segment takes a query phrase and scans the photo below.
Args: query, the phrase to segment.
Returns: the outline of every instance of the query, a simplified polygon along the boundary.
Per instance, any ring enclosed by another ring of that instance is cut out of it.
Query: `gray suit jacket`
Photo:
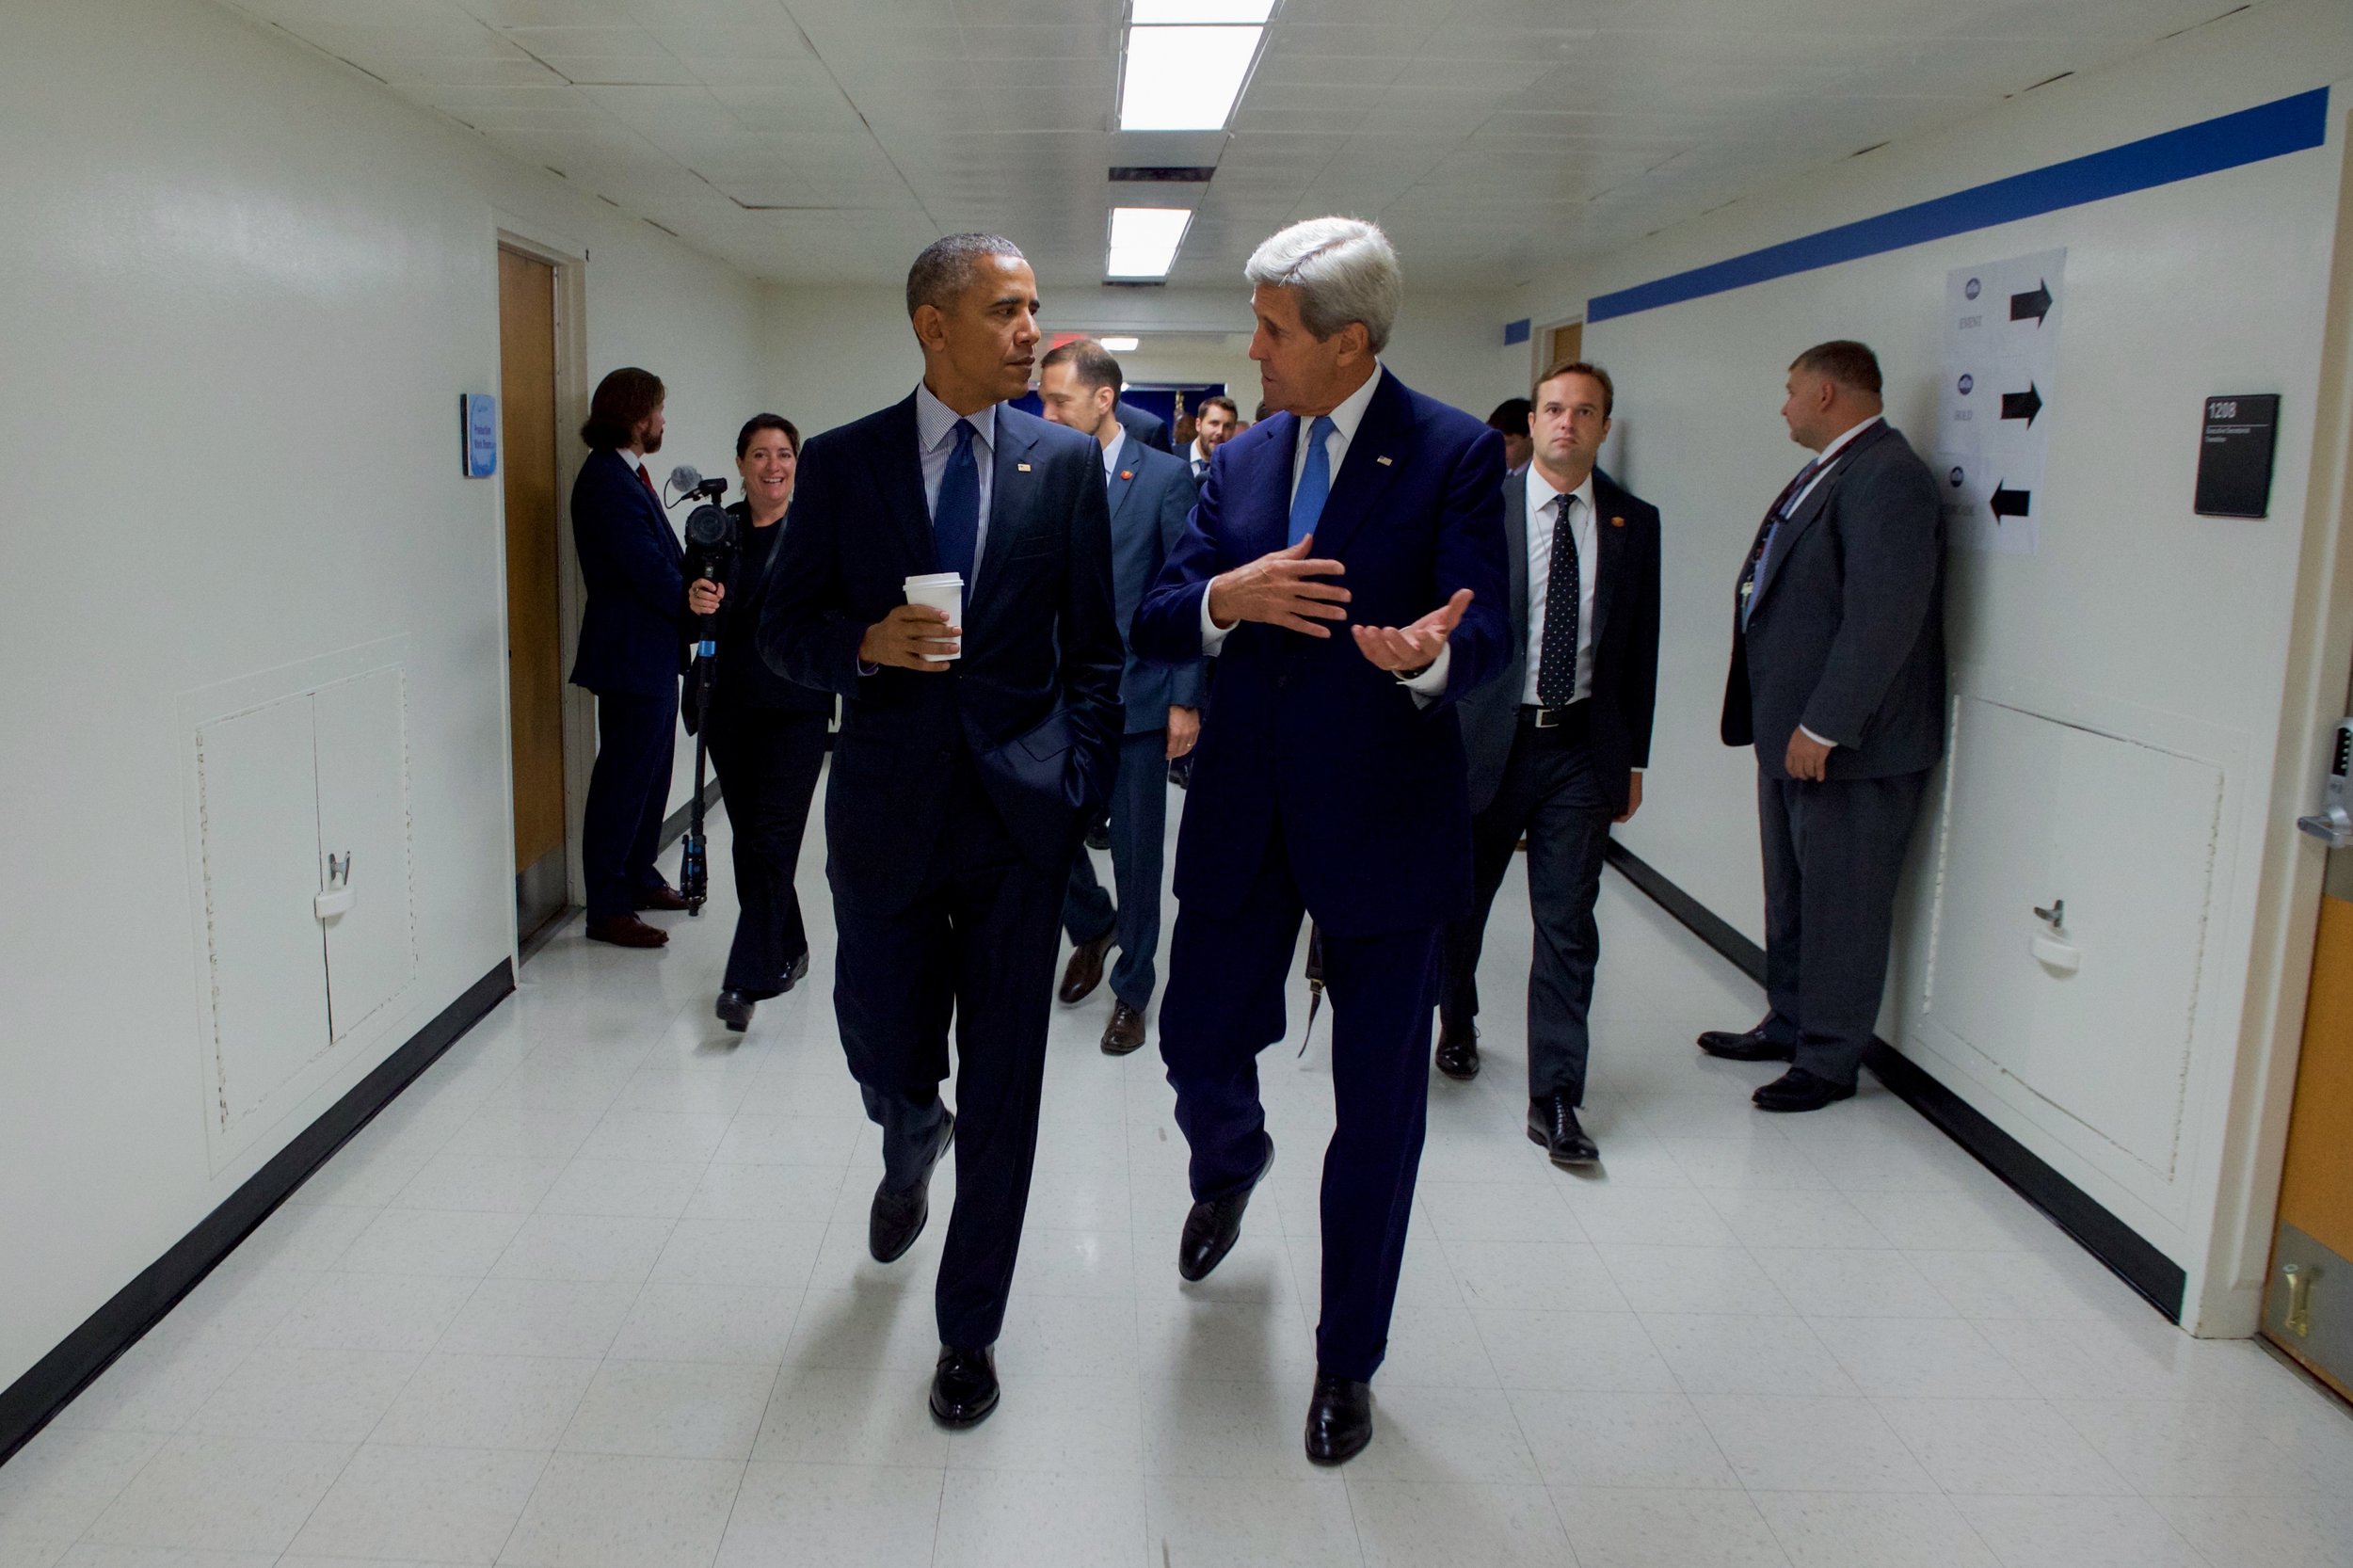
[[[1656,696],[1660,591],[1660,520],[1657,511],[1596,469],[1593,478],[1596,517],[1593,692],[1590,697],[1590,744],[1595,770],[1616,815],[1627,806],[1630,772],[1647,767]],[[1526,472],[1525,468],[1510,472],[1503,486],[1506,544],[1510,577],[1510,662],[1501,676],[1469,692],[1458,704],[1467,759],[1470,802],[1474,811],[1484,809],[1497,794],[1510,756],[1525,691],[1530,625]]]
[[[1148,662],[1137,658],[1130,634],[1136,610],[1186,530],[1198,494],[1186,460],[1141,443],[1130,434],[1120,450],[1118,469],[1110,477],[1107,497],[1110,511],[1115,613],[1125,652],[1122,684],[1126,733],[1136,734],[1165,728],[1170,705],[1201,706],[1205,663],[1198,658],[1177,665]]]
[[[1883,423],[1852,441],[1784,525],[1755,586],[1746,632],[1740,629],[1736,587],[1734,647],[1721,728],[1726,744],[1754,744],[1763,774],[1785,778],[1784,758],[1789,737],[1801,726],[1835,744],[1826,771],[1832,779],[1881,777],[1927,770],[1942,757],[1946,681],[1943,619],[1945,536],[1935,477],[1899,433]]]

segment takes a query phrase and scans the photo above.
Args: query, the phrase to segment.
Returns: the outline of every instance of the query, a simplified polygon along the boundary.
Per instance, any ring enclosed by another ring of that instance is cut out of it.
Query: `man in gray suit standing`
[[[1737,580],[1733,655],[1721,728],[1724,744],[1756,747],[1766,900],[1769,1016],[1749,1032],[1703,1033],[1701,1049],[1734,1061],[1790,1061],[1791,1071],[1756,1091],[1753,1102],[1769,1112],[1808,1112],[1851,1096],[1882,998],[1897,879],[1929,772],[1942,755],[1946,685],[1943,626],[1944,536],[1937,487],[1929,468],[1881,415],[1881,377],[1876,356],[1863,344],[1836,340],[1809,349],[1791,365],[1783,414],[1794,440],[1816,453],[1769,508]]]
[[[1088,849],[1078,850],[1064,906],[1064,927],[1074,945],[1057,994],[1064,1004],[1082,1002],[1102,983],[1111,948],[1120,949],[1110,977],[1114,1001],[1099,1048],[1108,1055],[1128,1055],[1145,1042],[1145,1013],[1157,983],[1155,961],[1160,933],[1169,762],[1190,754],[1199,736],[1203,662],[1170,664],[1139,661],[1128,645],[1122,678],[1125,727],[1110,804],[1111,850],[1117,901],[1100,885]],[[1123,643],[1127,643],[1137,607],[1186,529],[1198,491],[1183,459],[1138,440],[1117,401],[1122,367],[1098,341],[1079,338],[1056,346],[1041,360],[1038,391],[1047,419],[1095,436],[1101,450],[1111,522],[1115,613]]]

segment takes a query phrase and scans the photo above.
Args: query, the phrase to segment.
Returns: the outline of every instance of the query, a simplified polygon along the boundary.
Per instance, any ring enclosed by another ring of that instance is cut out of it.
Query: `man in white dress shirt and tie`
[[[1479,1073],[1477,970],[1486,916],[1524,834],[1535,940],[1528,994],[1529,1137],[1564,1168],[1594,1163],[1599,1151],[1579,1124],[1590,1048],[1588,1019],[1600,946],[1595,908],[1609,829],[1639,809],[1655,706],[1659,620],[1659,514],[1594,467],[1615,404],[1609,373],[1582,360],[1554,365],[1536,384],[1530,405],[1531,460],[1503,484],[1511,576],[1512,659],[1504,678],[1470,695],[1460,705],[1470,778],[1477,909],[1447,932],[1437,1068],[1462,1081]]]

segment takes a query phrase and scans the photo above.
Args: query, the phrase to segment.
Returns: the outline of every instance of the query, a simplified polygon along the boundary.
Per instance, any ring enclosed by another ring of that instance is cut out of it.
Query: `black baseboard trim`
[[[380,1064],[253,1175],[174,1245],[0,1394],[0,1464],[4,1464],[108,1366],[132,1346],[349,1140],[516,986],[512,965],[504,959]]]
[[[2168,1319],[2179,1322],[2186,1287],[2185,1272],[2099,1203],[1916,1064],[1875,1037],[1865,1063],[1883,1085],[2032,1204]],[[1761,985],[1765,978],[1765,952],[1644,860],[1613,840],[1607,845],[1607,862],[1705,943]]]

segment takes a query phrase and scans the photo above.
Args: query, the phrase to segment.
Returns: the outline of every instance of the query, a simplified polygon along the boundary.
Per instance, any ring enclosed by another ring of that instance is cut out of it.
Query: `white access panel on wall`
[[[196,736],[200,905],[211,1029],[207,1085],[214,1131],[236,1144],[283,1108],[276,1099],[330,1045],[327,999],[319,981],[323,961],[322,934],[312,906],[319,884],[312,699],[300,695],[199,727]]]
[[[356,1032],[407,989],[417,968],[411,878],[405,678],[394,666],[322,687],[313,697],[319,844],[323,855],[337,856],[344,869],[351,907],[323,919],[332,1038],[340,1041]]]
[[[1959,1051],[1967,1066],[2094,1164],[2153,1203],[2176,1181],[2221,816],[2223,772],[2216,764],[1980,698],[1959,699],[1937,855],[1937,887],[1923,1008],[1932,1034]]]

